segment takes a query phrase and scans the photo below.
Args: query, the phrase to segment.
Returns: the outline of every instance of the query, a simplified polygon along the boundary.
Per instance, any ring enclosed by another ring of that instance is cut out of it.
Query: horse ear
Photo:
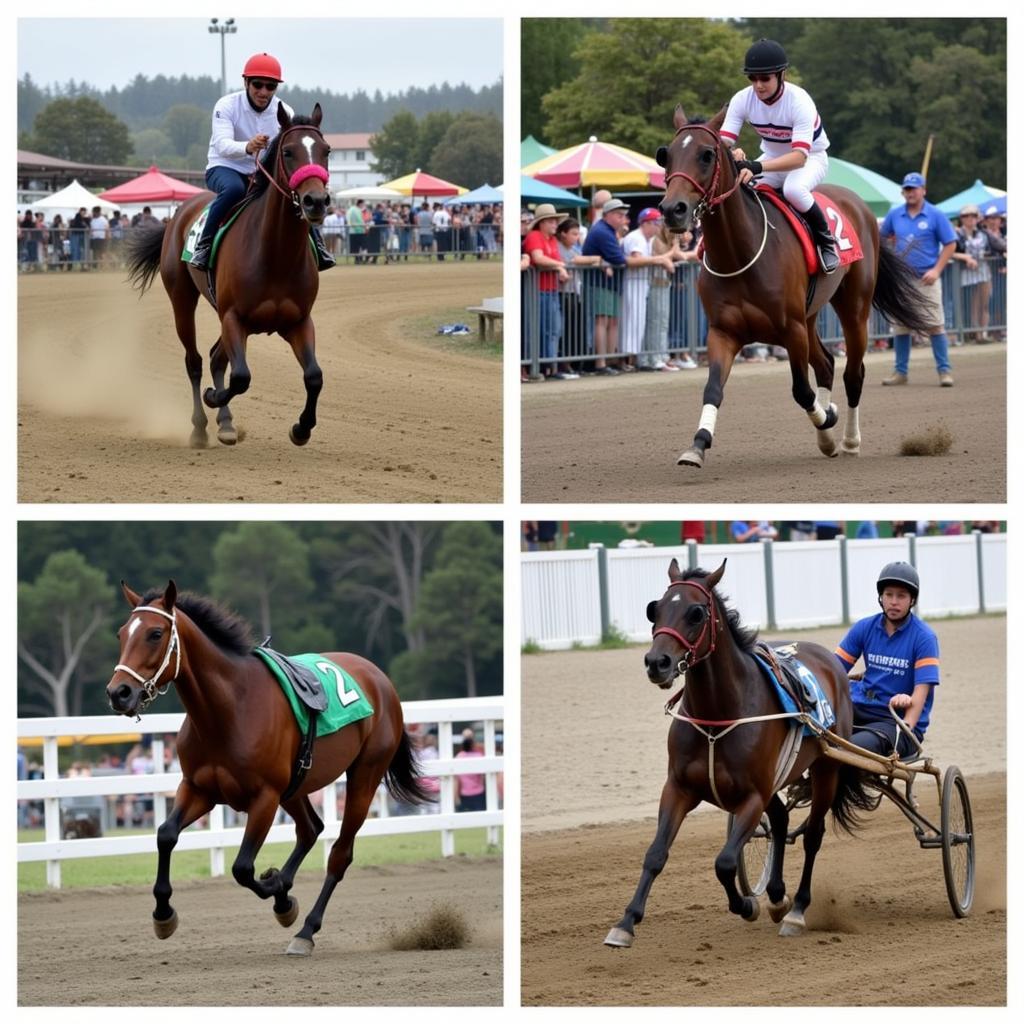
[[[286,109],[284,104],[279,102],[277,109],[277,117],[280,128],[283,129],[289,127],[291,123],[291,119]]]
[[[322,108],[318,101],[314,107],[312,113],[312,121],[315,126],[319,127],[322,120]]]
[[[123,579],[121,585],[122,593],[130,607],[134,608],[141,604],[141,596],[132,590]]]
[[[721,565],[705,579],[705,584],[709,590],[717,586],[724,574],[727,561],[727,559],[723,559]]]
[[[685,126],[689,122],[681,103],[675,107],[673,121],[675,129],[678,130]]]
[[[657,601],[652,601],[648,603],[646,610],[646,616],[651,623],[655,623],[656,619]]]
[[[726,116],[728,105],[722,107],[720,111],[708,122],[707,127],[716,132],[720,132]]]
[[[176,585],[173,579],[169,579],[168,584],[163,596],[163,603],[166,610],[171,611],[175,606],[177,595],[177,590]]]
[[[683,575],[678,563],[677,559],[673,558],[669,567],[668,574],[671,582],[677,582],[682,580]]]
[[[662,146],[657,149],[655,156],[656,163],[664,169],[667,165],[667,160],[668,150],[666,146]]]

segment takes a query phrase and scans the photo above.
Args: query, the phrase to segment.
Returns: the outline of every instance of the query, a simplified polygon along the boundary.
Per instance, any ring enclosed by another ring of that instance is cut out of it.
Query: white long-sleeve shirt
[[[822,152],[828,149],[829,142],[814,103],[809,94],[799,86],[784,81],[782,94],[771,106],[760,100],[751,86],[736,93],[730,102],[720,134],[730,144],[735,142],[745,122],[749,122],[760,137],[762,153],[768,156],[781,156],[798,149],[808,152]]]
[[[277,111],[282,102],[275,95],[263,112],[257,112],[248,101],[245,90],[223,96],[215,106],[212,118],[212,129],[208,155],[207,169],[217,166],[228,167],[246,175],[252,174],[256,169],[256,155],[246,153],[246,146],[249,140],[259,134],[266,134],[271,141],[280,132]],[[285,103],[285,110],[291,116],[294,111]]]

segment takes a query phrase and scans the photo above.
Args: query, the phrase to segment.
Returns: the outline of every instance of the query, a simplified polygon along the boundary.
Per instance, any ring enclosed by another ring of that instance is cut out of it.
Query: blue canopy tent
[[[1002,190],[987,186],[978,178],[971,187],[964,190],[936,205],[941,212],[951,217],[957,216],[961,208],[966,205],[973,204],[981,207],[990,205],[994,200],[1001,198],[1005,199],[1006,193]]]
[[[498,189],[493,187],[488,184],[484,184],[478,188],[462,195],[450,197],[444,201],[444,205],[462,205],[504,203],[504,194]]]
[[[589,201],[573,193],[527,176],[521,176],[521,196],[523,204],[532,203],[551,202],[557,207],[573,206],[578,207],[585,207],[589,205]]]
[[[983,217],[991,213],[995,213],[1004,217],[1007,213],[1007,195],[1002,195],[991,200],[987,200],[978,206]]]

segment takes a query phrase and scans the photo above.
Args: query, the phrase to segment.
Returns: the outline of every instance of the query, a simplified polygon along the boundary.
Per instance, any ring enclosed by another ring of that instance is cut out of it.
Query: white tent
[[[31,209],[53,215],[59,213],[67,220],[74,216],[81,207],[85,207],[90,214],[93,207],[99,206],[104,214],[109,216],[116,207],[102,200],[79,183],[76,178],[69,186],[38,201],[31,204]]]
[[[355,186],[335,193],[336,199],[364,199],[374,201],[386,201],[406,198],[402,193],[395,190],[377,185],[366,185],[364,186]]]

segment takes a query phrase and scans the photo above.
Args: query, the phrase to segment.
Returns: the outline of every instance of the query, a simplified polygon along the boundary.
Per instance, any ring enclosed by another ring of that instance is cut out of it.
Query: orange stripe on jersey
[[[939,666],[939,658],[924,658],[917,661],[914,666],[915,669],[928,666]]]
[[[853,657],[841,648],[837,646],[835,650],[835,654],[845,661],[852,665],[856,663],[857,659]]]

